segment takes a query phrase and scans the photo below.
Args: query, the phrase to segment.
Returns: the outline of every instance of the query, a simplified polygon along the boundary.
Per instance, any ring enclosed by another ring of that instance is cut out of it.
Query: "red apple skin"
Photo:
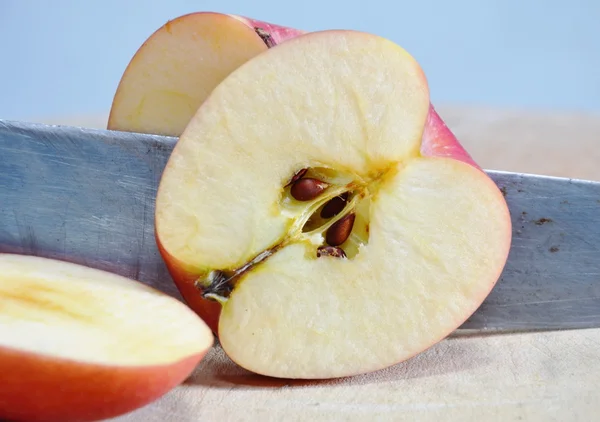
[[[158,248],[172,278],[186,302],[205,322],[218,338],[218,324],[221,307],[219,303],[202,298],[198,289],[194,286],[194,282],[199,276],[185,269],[186,265],[168,253],[162,245],[157,235],[156,237]],[[435,110],[434,106],[430,104],[429,112],[425,124],[420,152],[423,156],[452,158],[466,163],[482,171],[481,167],[476,163],[463,147]],[[229,15],[237,18],[254,27],[259,27],[271,32],[274,40],[278,43],[305,33],[306,32],[233,15]]]
[[[481,170],[480,166],[474,161],[440,117],[435,110],[431,103],[421,145],[421,153],[423,156],[438,157],[446,157],[455,159],[471,165]]]
[[[4,347],[0,347],[0,420],[39,422],[81,422],[102,420],[124,414],[151,403],[181,383],[189,376],[208,350],[165,366],[153,366],[137,367],[98,365],[58,358]]]

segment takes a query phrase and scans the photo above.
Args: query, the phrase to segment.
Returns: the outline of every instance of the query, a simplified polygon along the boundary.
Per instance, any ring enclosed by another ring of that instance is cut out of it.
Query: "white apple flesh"
[[[173,274],[196,275],[197,297],[214,298],[222,308],[218,320],[218,335],[225,352],[240,365],[259,374],[290,378],[326,378],[352,375],[384,368],[413,356],[447,336],[475,311],[496,283],[506,261],[511,239],[511,221],[505,200],[493,181],[474,164],[430,107],[428,84],[418,63],[399,46],[378,36],[352,31],[325,31],[299,36],[248,61],[217,86],[186,127],[164,171],[156,202],[157,241]],[[352,211],[357,216],[352,233],[341,246],[348,257],[317,256],[317,248],[324,245],[324,232],[333,222]],[[289,179],[302,168],[332,185],[313,201],[297,201],[290,197]],[[304,223],[329,200],[346,190],[352,193],[346,210],[328,222]]]
[[[198,12],[181,16],[168,22],[151,35],[135,54],[124,72],[113,100],[107,128],[113,130],[179,136],[197,109],[213,90],[229,73],[254,56],[287,39],[302,33],[301,31],[235,15],[207,12]]]
[[[166,393],[187,378],[212,345],[215,338],[206,324],[184,304],[145,285],[117,275],[75,264],[32,256],[0,254],[0,411],[0,419],[36,421],[96,421],[126,413],[149,403]]]

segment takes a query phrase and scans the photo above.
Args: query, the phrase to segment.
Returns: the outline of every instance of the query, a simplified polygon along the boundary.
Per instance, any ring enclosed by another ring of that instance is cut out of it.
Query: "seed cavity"
[[[320,180],[313,178],[303,178],[296,181],[291,187],[290,192],[293,198],[299,201],[310,201],[318,197],[323,191],[329,187],[329,184]]]
[[[327,167],[310,167],[297,170],[283,187],[280,205],[281,209],[290,219],[290,224],[285,234],[273,244],[242,265],[235,268],[210,269],[195,280],[195,285],[203,298],[224,304],[240,282],[257,266],[263,263],[273,256],[281,249],[293,244],[307,244],[314,251],[310,253],[316,259],[325,259],[329,257],[336,259],[351,259],[359,253],[362,247],[368,243],[372,179],[366,180],[354,174]]]
[[[338,246],[344,243],[348,238],[351,234],[355,219],[356,215],[354,213],[350,213],[342,218],[336,222],[327,230],[326,235],[326,241],[328,245],[333,246]]]
[[[317,257],[328,256],[339,258],[346,258],[346,255],[343,249],[339,247],[331,246],[320,246],[317,250]]]

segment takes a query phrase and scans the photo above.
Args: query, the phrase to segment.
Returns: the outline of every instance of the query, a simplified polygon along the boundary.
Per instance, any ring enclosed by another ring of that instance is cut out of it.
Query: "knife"
[[[64,260],[114,272],[140,281],[178,298],[179,294],[158,252],[154,236],[154,199],[160,178],[177,138],[143,134],[0,120],[0,252],[22,253]],[[503,332],[570,329],[600,327],[600,182],[498,171],[486,171],[505,195],[511,215],[513,230],[512,245],[504,271],[491,293],[477,311],[460,327],[459,332]]]

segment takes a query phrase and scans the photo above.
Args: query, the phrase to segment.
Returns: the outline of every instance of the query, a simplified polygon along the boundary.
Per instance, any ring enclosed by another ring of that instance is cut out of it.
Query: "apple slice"
[[[24,255],[0,254],[0,374],[0,419],[36,421],[95,421],[126,413],[157,399],[187,378],[212,345],[214,338],[210,330],[197,315],[181,302],[142,284],[114,274],[66,262]]]
[[[301,31],[239,16],[208,12],[198,12],[181,16],[167,23],[150,36],[132,58],[122,77],[113,100],[108,123],[108,129],[115,130],[179,136],[198,108],[214,88],[232,71],[251,58],[288,38],[301,34]]]
[[[191,297],[194,288],[201,314],[218,320],[218,334],[224,351],[241,366],[260,374],[291,378],[330,378],[370,372],[407,359],[444,338],[469,317],[489,294],[505,265],[511,240],[511,221],[506,202],[494,182],[475,165],[430,107],[428,85],[419,64],[402,48],[379,36],[355,31],[324,31],[298,36],[255,57],[230,74],[199,109],[182,134],[164,170],[156,200],[156,233],[161,252],[175,278]],[[212,309],[200,307],[200,298],[214,300]],[[343,201],[342,206],[328,206],[333,201]],[[219,306],[220,314],[211,313]]]

